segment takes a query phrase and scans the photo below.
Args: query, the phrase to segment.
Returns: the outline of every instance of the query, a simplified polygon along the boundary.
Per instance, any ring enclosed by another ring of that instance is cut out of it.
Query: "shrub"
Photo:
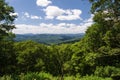
[[[63,80],[80,80],[80,78],[78,77],[72,76],[68,76],[63,78],[65,79]]]
[[[120,68],[113,67],[111,66],[106,66],[104,67],[100,66],[102,67],[97,67],[94,73],[96,76],[105,77],[111,77],[112,75],[116,75],[120,74]]]
[[[47,73],[42,72],[40,73],[31,73],[23,74],[19,75],[19,78],[18,75],[14,75],[14,77],[10,75],[11,76],[5,75],[1,77],[0,76],[0,80],[61,80],[61,77],[54,77],[51,75]],[[78,76],[64,76],[64,80],[113,80],[110,78],[105,78],[94,76],[86,76],[82,77]]]
[[[80,79],[78,80],[113,80],[110,78],[105,78],[94,76],[86,76]]]
[[[25,74],[21,74],[20,76],[20,80],[46,80],[44,79],[48,80],[52,80],[52,75],[51,75],[47,73],[42,72],[40,73],[28,73],[24,75]]]
[[[13,80],[11,76],[5,75],[1,77],[0,76],[0,80]]]

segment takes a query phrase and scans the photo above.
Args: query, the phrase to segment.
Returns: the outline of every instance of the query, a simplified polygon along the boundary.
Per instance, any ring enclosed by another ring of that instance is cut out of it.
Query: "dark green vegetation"
[[[36,42],[45,44],[49,45],[54,44],[69,43],[80,41],[80,39],[85,35],[82,33],[80,34],[25,34],[21,35],[17,34],[14,40],[19,42],[22,41],[31,40]]]
[[[4,0],[0,0],[0,13],[2,9],[3,11],[4,12],[0,14],[0,75],[0,79],[3,80],[46,80],[44,79],[51,80],[103,80],[115,80],[119,80],[120,78],[120,0],[90,0],[92,4],[92,6],[91,10],[94,15],[94,24],[90,26],[86,32],[85,36],[78,42],[72,44],[68,44],[52,45],[51,46],[40,44],[36,42],[31,41],[15,42],[12,39],[12,34],[9,32],[12,28],[11,24],[12,25],[11,21],[13,21],[14,17],[9,16],[9,13],[13,12],[13,8],[9,7],[8,5],[4,3]],[[3,6],[6,5],[6,7]]]

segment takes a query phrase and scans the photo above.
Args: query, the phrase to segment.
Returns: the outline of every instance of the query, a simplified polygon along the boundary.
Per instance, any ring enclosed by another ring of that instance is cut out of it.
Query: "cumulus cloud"
[[[48,0],[37,0],[36,3],[38,6],[46,7],[42,10],[46,13],[44,14],[46,14],[45,19],[51,19],[64,20],[78,20],[78,19],[82,20],[83,19],[79,16],[82,14],[82,11],[78,9],[65,9],[67,10],[57,7],[59,6],[55,6],[51,5],[53,6],[48,5],[52,3],[52,1]]]
[[[44,10],[46,14],[46,18],[48,19],[52,19],[65,13],[65,11],[64,10],[59,8],[60,7],[54,6],[49,6],[45,9]]]
[[[44,11],[46,15],[45,19],[46,18],[47,19],[51,19],[64,20],[75,20],[79,19],[82,20],[82,18],[80,16],[82,12],[81,10],[77,9],[69,9],[65,10],[60,8],[56,6],[49,6],[45,9],[44,10]]]
[[[17,29],[14,29],[13,32],[17,34],[26,34],[30,33],[37,34],[42,34],[46,33],[55,34],[70,34],[74,33],[72,34],[79,33],[84,33],[87,27],[83,25],[79,25],[66,23],[52,24],[53,23],[50,24],[42,23],[38,26],[30,25],[23,24],[17,25],[16,26]]]
[[[92,14],[91,17],[88,19],[84,21],[82,21],[84,22],[79,24],[69,23],[61,23],[57,24],[49,23],[50,24],[44,23],[40,23],[40,25],[38,26],[32,25],[22,24],[16,25],[16,29],[13,30],[14,33],[19,34],[26,34],[30,33],[35,34],[42,34],[46,33],[55,34],[72,34],[81,33],[85,33],[85,32],[89,26],[93,24],[92,18],[93,18]]]
[[[56,19],[58,19],[58,20],[76,20],[79,19],[82,20],[82,18],[80,16],[82,12],[81,10],[75,9],[74,10],[68,10],[65,12],[67,15],[60,15],[60,16],[57,16],[57,18]],[[67,12],[67,11],[69,11]],[[68,13],[68,12],[70,12]]]
[[[24,12],[24,18],[27,17],[25,18],[36,19],[42,19],[42,17],[34,15],[30,15],[28,12]]]
[[[37,0],[36,2],[37,6],[45,7],[52,3],[50,0]]]

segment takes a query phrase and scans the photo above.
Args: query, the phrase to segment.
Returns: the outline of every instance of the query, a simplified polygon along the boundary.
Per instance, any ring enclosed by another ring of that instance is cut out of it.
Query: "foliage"
[[[46,51],[47,48],[43,45],[41,43],[41,45],[35,42],[29,41],[25,41],[27,42],[23,42],[15,43],[14,47],[17,57],[16,58],[18,62],[18,68],[21,69],[19,70],[24,72],[31,71],[40,71],[44,69],[43,64],[44,66],[44,60],[43,62],[44,55],[47,55],[45,54],[47,50]]]
[[[1,41],[0,44],[1,48],[0,46],[0,75],[7,74],[12,74],[12,73],[16,68],[16,56],[14,52],[13,46],[13,42],[9,41]]]
[[[42,72],[40,73],[33,73],[21,74],[20,76],[20,80],[47,80],[45,79],[49,80],[52,80],[52,75],[51,75],[47,73]]]
[[[96,67],[95,73],[93,73],[97,76],[102,77],[111,77],[112,75],[116,76],[114,75],[120,75],[120,68],[118,68],[110,66],[104,66],[106,67],[101,66],[100,67]]]
[[[105,78],[94,76],[85,76],[79,80],[113,80],[110,78]]]
[[[22,74],[14,76],[14,77],[10,75],[5,75],[1,77],[0,76],[0,80],[61,80],[60,77],[57,77],[53,76],[48,73],[41,72],[37,73],[39,72],[34,73],[32,72],[33,73]],[[105,78],[94,76],[85,76],[81,77],[75,76],[64,76],[64,80],[113,80],[110,78]]]
[[[10,32],[14,27],[13,22],[15,18],[15,16],[9,16],[14,12],[13,8],[4,2],[4,0],[0,0],[0,53],[0,75],[1,75],[0,79],[4,79],[2,80],[8,79],[12,80],[16,79],[21,80],[25,80],[40,79],[44,80],[46,78],[49,80],[59,79],[62,80],[71,80],[69,79],[76,80],[107,80],[111,80],[111,78],[106,78],[108,77],[115,76],[120,74],[120,21],[119,17],[120,11],[119,10],[120,6],[120,1],[118,0],[88,0],[92,2],[92,9],[91,9],[94,15],[94,19],[93,17],[94,23],[87,30],[85,35],[79,42],[67,44],[52,45],[48,45],[40,44],[36,42],[28,40],[28,41],[17,42],[13,42],[13,37],[10,33]],[[6,75],[11,75],[9,76]]]
[[[71,58],[72,54],[71,50],[69,46],[71,45],[67,44],[62,45],[64,44],[62,44],[60,45],[58,45],[54,46],[56,45],[50,46],[48,47],[49,51],[48,50],[49,54],[47,56],[47,61],[45,61],[46,71],[48,71],[55,76],[61,76],[61,77],[65,74],[67,73],[65,72],[69,72],[69,61]]]
[[[11,30],[15,28],[15,25],[14,27],[13,21],[14,21],[16,17],[17,16],[12,14],[14,14],[14,10],[13,7],[8,5],[5,1],[6,0],[0,0],[0,40],[1,40],[6,36],[10,36],[8,35],[11,31]]]
[[[13,78],[11,76],[5,75],[1,77],[0,76],[0,80],[13,80]]]
[[[17,16],[12,14],[14,14],[14,10],[13,7],[8,5],[5,1],[6,0],[0,0],[0,75],[11,73],[13,72],[11,71],[15,69],[15,67],[16,59],[14,59],[16,56],[13,51],[14,51],[13,49],[13,45],[11,44],[13,44],[12,39],[13,35],[12,37],[12,31],[11,33],[12,29],[13,29],[15,28],[14,23],[13,23],[16,17]]]
[[[38,73],[37,71],[36,73],[32,72],[33,73],[28,73],[24,74],[22,73],[19,75],[13,75],[15,76],[11,75],[5,75],[1,77],[0,76],[0,80],[47,80],[45,79],[50,80],[54,80],[55,78],[56,77],[52,78],[54,77],[48,73],[40,72]]]

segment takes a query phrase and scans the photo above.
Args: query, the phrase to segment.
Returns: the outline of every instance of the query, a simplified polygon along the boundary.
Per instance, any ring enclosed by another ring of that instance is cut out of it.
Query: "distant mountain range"
[[[78,41],[84,36],[84,33],[79,33],[81,34],[22,34],[24,35],[17,34],[15,39],[14,40],[18,42],[21,41],[31,40],[34,41],[41,43],[50,45],[53,44],[67,43],[70,43]]]

